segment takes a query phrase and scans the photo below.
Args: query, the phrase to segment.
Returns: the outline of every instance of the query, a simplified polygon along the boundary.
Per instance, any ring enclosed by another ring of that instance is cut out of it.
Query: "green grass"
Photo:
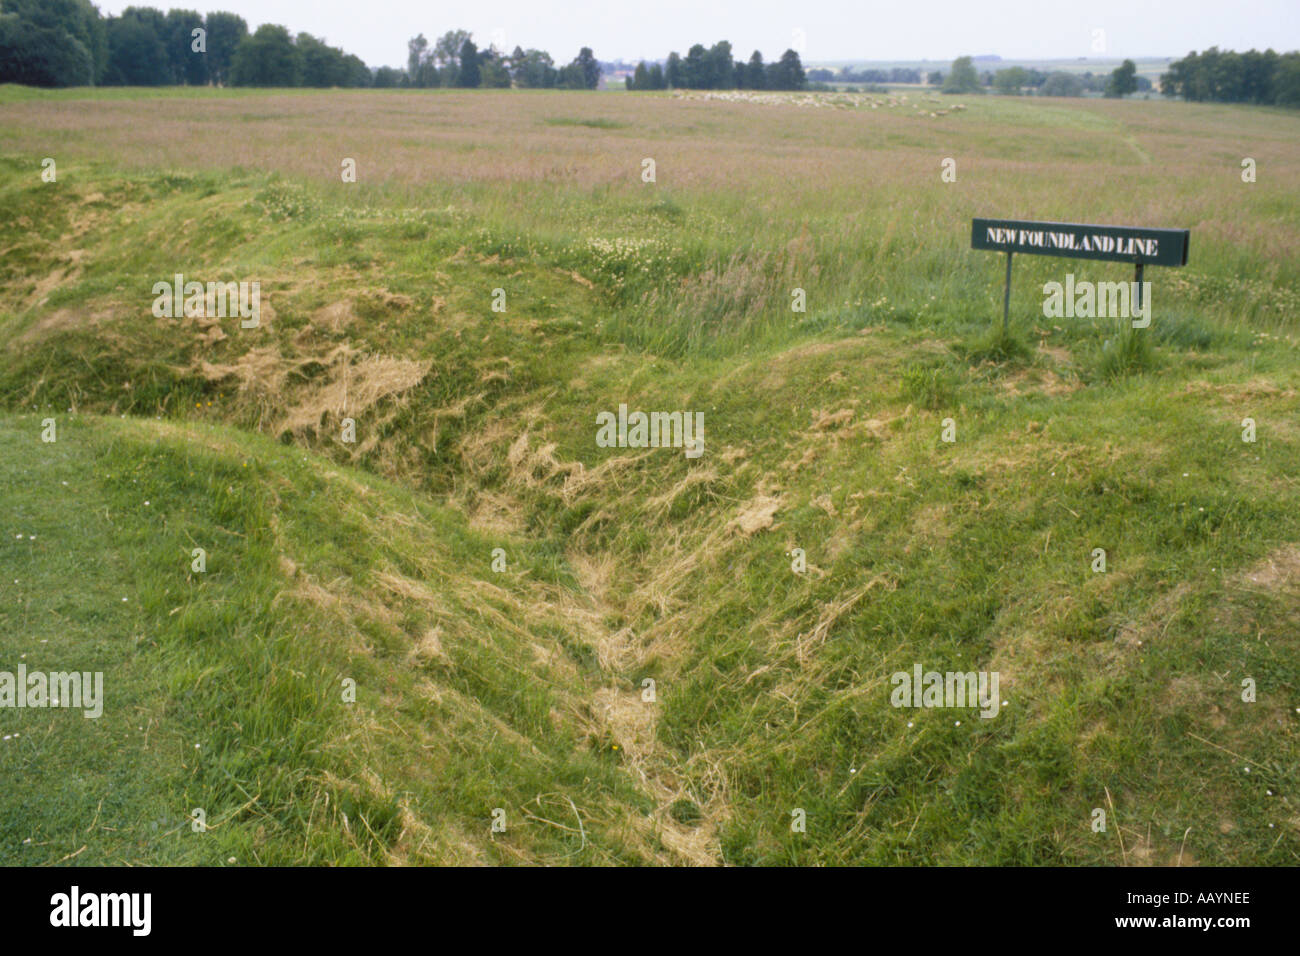
[[[31,533],[4,541],[5,563],[19,578],[3,587],[4,657],[36,669],[105,671],[107,704],[100,720],[65,710],[13,710],[4,713],[4,770],[26,786],[7,789],[0,805],[8,839],[0,849],[6,863],[47,863],[75,853],[78,863],[362,863],[437,852],[462,861],[511,859],[511,851],[563,856],[572,849],[565,832],[528,824],[519,815],[540,792],[567,795],[588,809],[616,799],[636,804],[636,795],[605,761],[576,745],[577,735],[547,717],[583,677],[556,694],[541,669],[520,680],[531,655],[517,628],[492,625],[493,602],[479,594],[470,609],[444,590],[435,609],[412,595],[377,590],[374,579],[455,569],[478,579],[488,572],[490,547],[446,513],[385,484],[322,467],[316,458],[220,428],[63,416],[56,443],[40,442],[41,419],[24,414],[3,420],[4,447],[28,449],[4,460],[3,486],[10,525]],[[473,839],[499,805],[525,833],[510,847]],[[446,616],[466,623],[445,626],[444,654],[412,667],[407,650]],[[618,862],[622,848],[589,818],[585,837],[588,861]],[[523,542],[510,548],[514,575],[547,577],[545,555]],[[355,774],[367,766],[408,769],[395,793]],[[402,813],[413,812],[431,828],[423,847],[403,844]],[[494,767],[495,786],[463,787],[464,774]],[[202,807],[210,830],[195,833],[188,817]],[[206,571],[193,571],[193,548],[206,550]],[[356,681],[355,704],[344,700],[345,679]],[[430,698],[419,687],[432,677],[441,690]],[[429,540],[439,543],[435,558],[423,553]]]
[[[143,851],[158,862],[185,862],[187,848],[175,833],[191,809],[181,805],[179,762],[188,758],[180,735],[159,726],[168,689],[164,675],[149,655],[129,555],[116,535],[119,528],[103,507],[94,455],[85,444],[74,441],[42,445],[39,419],[6,417],[0,425],[0,438],[10,453],[0,458],[0,483],[5,503],[5,531],[0,542],[0,561],[6,573],[0,584],[0,642],[5,670],[12,673],[20,662],[31,671],[105,671],[107,700],[102,718],[88,719],[73,710],[4,710],[0,716],[0,764],[7,780],[23,780],[23,786],[6,787],[0,802],[0,860],[7,865],[52,862],[79,852],[78,863],[97,864],[135,859]],[[75,436],[83,431],[65,426]]]
[[[545,119],[545,124],[553,126],[577,126],[600,129],[615,129],[627,127],[629,124],[605,118],[587,119],[558,117]]]
[[[141,98],[175,98],[199,100],[238,97],[254,97],[312,92],[307,90],[238,87],[232,88],[167,86],[163,87],[85,87],[43,88],[6,83],[0,85],[0,104],[36,102],[50,102],[128,100],[137,100]]]
[[[378,185],[356,190],[254,169],[125,169],[70,157],[55,188],[40,184],[31,155],[0,158],[4,295],[0,302],[0,495],[10,527],[0,529],[0,664],[105,670],[110,705],[99,722],[61,711],[0,711],[0,770],[34,783],[0,795],[4,862],[344,863],[415,862],[842,864],[1296,864],[1300,605],[1299,369],[1290,263],[1267,256],[1257,239],[1158,276],[1152,328],[1043,318],[1039,290],[1061,263],[1017,260],[1009,330],[1000,329],[1001,261],[962,249],[963,237],[912,228],[891,198],[859,218],[807,196],[807,229],[766,223],[754,184],[717,196],[667,182],[655,192],[544,182]],[[149,289],[181,264],[188,279],[262,278],[263,328],[154,319]],[[889,675],[919,662],[928,670],[998,670],[1006,703],[998,717],[891,707]],[[594,415],[618,408],[703,411],[706,454],[596,448]],[[1020,103],[960,122],[1038,124],[1096,163],[1134,161],[1097,118],[1068,120]],[[196,806],[217,826],[201,835],[182,823]],[[339,441],[344,412],[357,421],[358,444]],[[910,197],[928,209],[949,200],[919,187]],[[58,419],[59,442],[39,442],[44,417]],[[808,312],[790,311],[793,284],[808,292]],[[1090,831],[1094,807],[1112,817],[1107,834]],[[192,548],[207,549],[208,571],[190,571]],[[1090,262],[1079,274],[1110,279],[1115,269]],[[507,311],[491,312],[492,289],[507,289]],[[1240,440],[1245,416],[1259,425],[1255,444]],[[1107,572],[1090,571],[1094,548],[1107,550]],[[493,809],[506,810],[507,832],[490,832]],[[1240,700],[1244,677],[1258,683],[1256,703]],[[807,833],[790,830],[793,810],[807,811]]]

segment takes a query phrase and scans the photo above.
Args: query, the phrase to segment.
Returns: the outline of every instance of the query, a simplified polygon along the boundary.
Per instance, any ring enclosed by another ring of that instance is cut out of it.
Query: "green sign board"
[[[1189,229],[1146,228],[1052,222],[986,219],[972,220],[972,248],[993,251],[1045,255],[1176,267],[1186,265],[1188,256]]]
[[[1003,328],[1008,324],[1012,258],[1014,253],[1032,254],[1129,263],[1135,265],[1135,294],[1140,305],[1143,287],[1143,269],[1145,265],[1182,266],[1187,264],[1190,231],[1185,229],[1148,228],[1070,223],[974,218],[972,222],[971,247],[975,249],[1007,253],[1003,308]]]

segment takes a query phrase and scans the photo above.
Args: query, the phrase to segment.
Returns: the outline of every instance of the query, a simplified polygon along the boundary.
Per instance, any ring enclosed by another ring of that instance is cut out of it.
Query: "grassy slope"
[[[4,419],[5,462],[4,493],[10,520],[37,535],[4,542],[4,563],[20,576],[4,589],[5,658],[26,654],[28,668],[105,670],[109,705],[99,721],[66,711],[12,711],[5,714],[5,776],[28,784],[6,789],[4,861],[55,861],[87,844],[77,862],[359,862],[369,860],[487,861],[562,858],[583,844],[560,828],[520,826],[523,811],[545,818],[572,803],[584,807],[588,861],[634,859],[617,830],[639,796],[615,770],[616,750],[576,746],[586,732],[580,705],[596,674],[548,610],[557,587],[554,561],[525,542],[511,543],[512,570],[490,582],[488,542],[466,531],[462,521],[405,490],[223,427],[66,416],[56,443],[41,443],[36,415]],[[497,805],[510,809],[517,827],[499,840],[478,840],[476,820]],[[203,807],[211,830],[196,835],[185,817]],[[191,570],[192,548],[207,551],[206,572]],[[356,703],[343,699],[346,678],[357,681]]]
[[[878,299],[832,236],[811,290],[818,305],[793,325],[758,262],[800,276],[800,252],[761,236],[751,258],[727,261],[730,238],[701,227],[714,213],[697,197],[541,196],[544,207],[585,210],[611,237],[631,215],[679,250],[662,272],[638,275],[633,257],[561,240],[557,218],[508,224],[491,192],[413,209],[382,190],[343,200],[317,185],[250,172],[126,172],[67,161],[54,188],[36,182],[30,156],[3,165],[5,353],[0,373],[8,451],[4,473],[17,531],[33,528],[37,542],[3,541],[23,576],[2,605],[24,613],[4,653],[83,632],[153,729],[148,744],[117,707],[87,735],[79,715],[53,715],[68,744],[57,762],[26,725],[19,754],[54,782],[105,752],[93,734],[118,733],[128,750],[40,825],[21,802],[0,810],[42,838],[39,859],[168,859],[322,862],[366,859],[800,862],[1296,862],[1299,510],[1295,475],[1298,372],[1285,264],[1254,262],[1257,288],[1230,281],[1243,260],[1226,251],[1183,279],[1149,341],[1117,337],[1107,323],[1019,321],[1011,354],[982,335],[994,268],[981,259],[954,264],[885,242]],[[266,327],[252,332],[152,319],[147,288],[178,269],[199,278],[263,277]],[[890,708],[888,675],[920,661],[927,669],[999,669],[1007,706],[997,719]],[[620,404],[705,411],[706,456],[595,449],[594,412]],[[1079,126],[1063,149],[1108,150],[1080,115],[1049,105],[1025,114],[1027,135],[1056,118]],[[225,823],[200,841],[142,829],[194,806]],[[107,502],[103,516],[33,489],[67,479]],[[113,838],[80,837],[105,791],[118,800]],[[152,760],[158,785],[125,791],[106,782]],[[337,442],[344,380],[361,441],[355,449]],[[1112,805],[1124,830],[1092,834],[1091,809]],[[56,446],[38,445],[40,417],[68,422]],[[206,576],[187,573],[196,543],[212,554]],[[343,706],[336,685],[355,673],[359,704]],[[507,809],[508,835],[486,832],[491,807]],[[75,590],[75,606],[51,619],[40,608]],[[811,573],[793,575],[786,552],[805,547]],[[1257,445],[1239,441],[1245,414],[1261,423]],[[1259,703],[1240,703],[1241,677],[1259,681]],[[53,587],[69,567],[89,565],[86,581]],[[510,290],[504,316],[485,308],[497,286]],[[1109,572],[1089,573],[1092,548],[1107,548]],[[808,834],[789,832],[792,808],[808,810]],[[942,418],[956,418],[958,443],[939,442]],[[488,567],[496,546],[510,555],[504,576]],[[644,678],[658,681],[658,703],[640,701]]]

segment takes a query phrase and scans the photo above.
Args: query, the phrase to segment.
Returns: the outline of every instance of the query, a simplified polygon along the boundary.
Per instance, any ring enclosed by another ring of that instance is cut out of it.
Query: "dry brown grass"
[[[321,353],[285,357],[277,345],[252,348],[230,364],[199,361],[197,372],[213,383],[233,378],[238,384],[237,396],[257,407],[271,432],[301,435],[327,428],[338,429],[345,418],[354,418],[386,400],[397,399],[420,384],[429,372],[432,362],[363,354],[344,343]],[[390,401],[387,415],[372,419],[372,426],[355,446],[354,455],[364,454],[378,443],[376,421],[380,424],[395,411]],[[322,379],[305,386],[291,387],[291,379],[302,370],[319,365],[325,369]]]
[[[972,98],[968,110],[935,119],[914,109],[821,109],[686,97],[515,91],[333,91],[152,99],[56,100],[8,104],[0,110],[10,149],[46,156],[54,147],[71,162],[111,155],[124,167],[261,168],[338,185],[341,158],[356,158],[361,184],[550,183],[583,190],[610,185],[639,189],[642,158],[656,159],[659,189],[704,193],[734,210],[787,211],[795,224],[834,214],[851,230],[858,225],[867,184],[889,185],[871,192],[870,206],[887,206],[887,234],[908,239],[935,217],[999,214],[1014,217],[1196,224],[1199,244],[1214,240],[1259,247],[1275,258],[1300,258],[1300,223],[1245,214],[1240,204],[1266,199],[1269,184],[1235,185],[1239,198],[1224,203],[1224,183],[1247,150],[1278,184],[1300,179],[1300,159],[1291,147],[1292,117],[1183,103],[1086,101],[1009,104],[992,97]],[[1033,156],[1055,157],[1061,134],[1054,121],[1088,129],[1095,154],[1072,163],[1035,161]],[[720,293],[751,295],[750,280],[723,272]],[[958,157],[958,183],[939,188],[940,159]],[[619,124],[608,129],[548,123],[556,119],[605,120]],[[1125,169],[1132,188],[1113,189],[1116,167]],[[1135,144],[1152,161],[1143,164],[1134,153]],[[998,149],[995,144],[1014,141],[1015,150]],[[781,139],[770,136],[777,117]]]

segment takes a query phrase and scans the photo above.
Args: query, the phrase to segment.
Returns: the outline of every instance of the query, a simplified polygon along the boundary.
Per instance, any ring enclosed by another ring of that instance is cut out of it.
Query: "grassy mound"
[[[1045,264],[1027,264],[1010,334],[988,333],[998,263],[925,251],[896,210],[827,238],[816,228],[763,228],[764,163],[736,196],[714,196],[711,183],[648,194],[565,179],[359,189],[246,169],[106,167],[70,158],[57,185],[39,183],[31,155],[0,160],[4,286],[0,296],[0,473],[10,528],[0,529],[0,664],[105,671],[110,705],[98,722],[64,711],[0,711],[0,769],[36,782],[0,799],[4,861],[271,863],[1296,863],[1298,850],[1300,573],[1299,354],[1285,313],[1291,264],[1256,259],[1257,285],[1231,281],[1232,255],[1169,283],[1169,304],[1142,339],[1106,320],[1050,325],[1027,308]],[[262,325],[244,330],[236,319],[155,318],[150,288],[179,271],[198,281],[261,281]],[[891,707],[891,674],[923,669],[999,672],[1000,713]],[[598,447],[595,416],[618,408],[702,411],[706,451]],[[509,117],[544,138],[597,135],[607,150],[637,127],[557,97],[552,120]],[[765,105],[678,105],[740,143],[752,109],[810,129],[832,121]],[[1105,154],[1121,107],[1098,104],[1095,122],[1052,127],[1074,149]],[[627,100],[668,131],[670,157],[690,139],[653,100]],[[465,109],[463,95],[391,100],[392,107]],[[1020,106],[987,122],[1056,124],[1055,114]],[[871,115],[837,119],[828,137],[870,130]],[[266,110],[271,99],[240,96],[212,108]],[[939,136],[895,116],[890,135]],[[858,272],[864,234],[882,259]],[[809,292],[809,312],[790,312],[793,285]],[[59,440],[41,442],[42,420],[53,417]],[[210,830],[193,832],[192,809],[203,807]]]

